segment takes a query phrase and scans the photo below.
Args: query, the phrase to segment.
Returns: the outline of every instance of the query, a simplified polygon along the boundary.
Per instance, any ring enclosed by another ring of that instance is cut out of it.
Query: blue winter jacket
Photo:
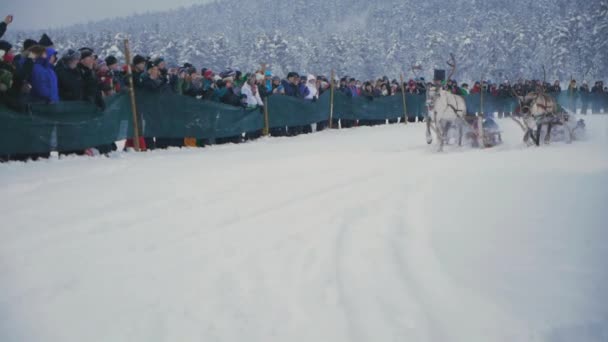
[[[30,77],[30,83],[32,87],[31,94],[34,98],[43,100],[51,103],[55,103],[59,102],[58,80],[53,66],[50,62],[51,57],[56,54],[55,50],[51,48],[47,48],[47,58],[39,58],[35,61],[32,73]]]
[[[299,90],[298,89],[296,86],[286,80],[282,80],[281,83],[284,89],[285,95],[287,96],[298,97]]]
[[[309,95],[310,91],[306,86],[306,84],[300,83],[298,89],[299,95],[297,95],[301,98],[304,98]]]

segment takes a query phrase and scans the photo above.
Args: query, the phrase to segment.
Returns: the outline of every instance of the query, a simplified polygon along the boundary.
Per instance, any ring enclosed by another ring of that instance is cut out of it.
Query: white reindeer
[[[539,91],[530,93],[525,96],[517,96],[520,106],[522,118],[519,120],[513,116],[513,118],[519,125],[524,132],[524,142],[528,143],[530,137],[538,147],[540,144],[540,139],[542,131],[542,126],[546,125],[547,128],[544,141],[545,144],[549,144],[551,140],[551,133],[553,126],[563,126],[567,143],[572,141],[572,133],[568,125],[568,116],[564,113],[559,113],[557,103],[554,98],[546,94],[541,87]]]
[[[431,129],[435,132],[439,145],[438,151],[443,151],[444,144],[448,143],[449,138],[448,133],[451,128],[456,128],[458,131],[458,143],[461,147],[465,126],[468,130],[469,126],[464,118],[467,112],[465,100],[462,96],[452,94],[451,92],[444,90],[441,86],[433,85],[427,89],[427,103],[428,113],[426,118],[427,130],[426,134],[427,144],[431,144],[433,140]],[[446,62],[452,69],[447,79],[449,80],[455,72],[456,64],[453,54],[451,54],[451,62]]]

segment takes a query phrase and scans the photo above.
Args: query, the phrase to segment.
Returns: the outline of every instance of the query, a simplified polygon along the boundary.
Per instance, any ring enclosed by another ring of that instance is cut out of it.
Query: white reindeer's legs
[[[458,135],[459,133],[458,142],[458,146],[461,147],[462,147],[463,133],[463,127],[462,123],[459,122],[458,127]]]
[[[433,140],[431,132],[431,120],[430,116],[427,116],[426,121],[427,130],[426,133],[426,138],[427,144],[432,144]]]

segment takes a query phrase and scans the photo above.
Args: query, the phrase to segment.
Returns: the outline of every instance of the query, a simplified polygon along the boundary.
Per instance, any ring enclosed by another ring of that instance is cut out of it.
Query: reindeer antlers
[[[451,68],[450,74],[449,75],[446,80],[450,80],[454,73],[455,73],[456,67],[456,61],[453,53],[450,53],[451,60],[446,62]]]

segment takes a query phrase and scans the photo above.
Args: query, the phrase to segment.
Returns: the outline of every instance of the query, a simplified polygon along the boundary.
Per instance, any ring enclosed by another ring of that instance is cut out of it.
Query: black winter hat
[[[196,68],[192,66],[192,67],[185,68],[185,72],[189,75],[196,74],[197,72]]]
[[[41,37],[39,41],[39,45],[46,47],[50,47],[54,45],[54,44],[50,38],[45,32]]]
[[[92,57],[94,52],[93,49],[86,47],[82,47],[84,48],[79,49],[79,51],[81,55],[81,59],[84,59],[88,57]]]
[[[117,64],[118,62],[117,58],[111,55],[112,56],[108,56],[105,60],[105,62],[108,67],[112,65]]]
[[[146,63],[146,69],[149,70],[153,68],[159,66],[157,65],[152,61],[148,60]]]
[[[183,66],[184,69],[193,67],[193,65],[189,63],[184,63]]]
[[[153,60],[153,64],[154,66],[158,66],[165,61],[164,60],[164,59],[160,57],[157,58]]]
[[[136,65],[147,62],[146,61],[146,58],[140,55],[135,55],[133,59],[133,65]]]
[[[9,42],[2,40],[0,40],[0,50],[7,52],[10,50],[11,50],[12,46]]]
[[[27,50],[32,47],[39,44],[39,43],[32,39],[26,39],[23,44],[23,49],[24,51]]]
[[[299,77],[299,74],[295,72],[289,72],[287,76],[287,79],[294,77]]]

